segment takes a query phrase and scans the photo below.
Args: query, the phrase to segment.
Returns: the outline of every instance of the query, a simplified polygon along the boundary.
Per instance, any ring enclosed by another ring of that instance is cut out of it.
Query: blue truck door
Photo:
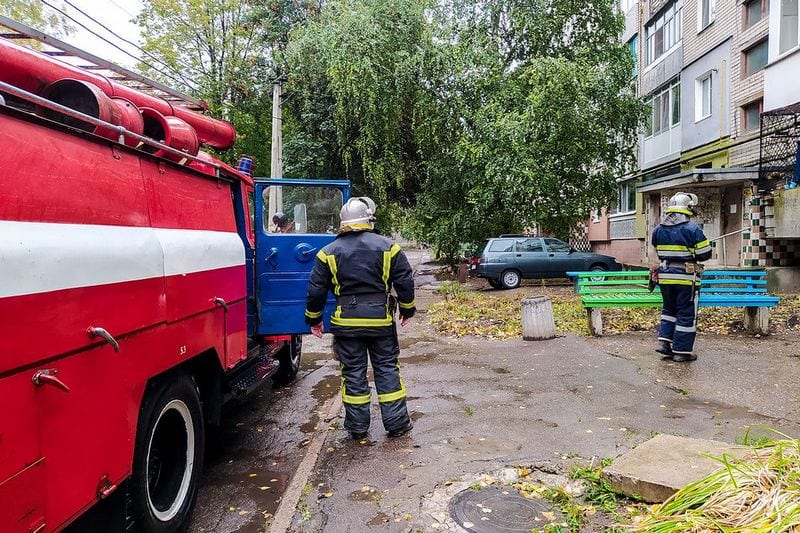
[[[304,180],[255,178],[255,228],[256,244],[255,265],[258,320],[256,333],[262,335],[275,335],[308,333],[309,329],[304,320],[305,300],[309,276],[319,250],[333,240],[339,224],[339,210],[349,196],[349,182],[336,180]],[[328,330],[330,316],[335,306],[335,300],[331,295],[325,309],[324,320]]]

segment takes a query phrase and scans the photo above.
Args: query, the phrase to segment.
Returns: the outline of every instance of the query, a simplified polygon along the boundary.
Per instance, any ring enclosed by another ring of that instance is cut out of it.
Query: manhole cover
[[[456,494],[450,501],[450,514],[455,521],[466,530],[475,533],[529,533],[533,528],[542,529],[546,524],[561,522],[561,514],[546,501],[539,499],[526,499],[512,488],[500,488],[491,486],[476,490],[469,489]]]

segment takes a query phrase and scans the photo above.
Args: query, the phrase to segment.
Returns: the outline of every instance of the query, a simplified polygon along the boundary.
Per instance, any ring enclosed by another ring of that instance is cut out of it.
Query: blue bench
[[[767,294],[766,272],[762,270],[706,270],[701,278],[699,302],[699,307],[744,307],[744,326],[749,334],[764,334],[768,332],[768,308],[776,306],[779,302],[779,297]],[[594,335],[602,335],[602,320],[600,309],[604,307],[662,307],[662,300],[659,287],[651,293],[647,289],[648,271],[627,271],[625,272],[567,272],[567,276],[576,281],[576,290],[581,297],[581,301],[588,314],[590,331]]]

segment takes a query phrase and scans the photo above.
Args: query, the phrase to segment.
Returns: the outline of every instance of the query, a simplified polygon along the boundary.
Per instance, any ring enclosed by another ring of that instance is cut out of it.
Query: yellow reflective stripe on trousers
[[[402,380],[400,380],[401,389],[391,393],[379,394],[378,399],[379,403],[386,403],[402,399],[407,397],[407,394],[405,386]]]
[[[309,318],[318,318],[322,316],[322,311],[318,312],[312,312],[308,310],[305,311],[305,316]]]
[[[371,399],[370,394],[362,395],[350,395],[346,393],[346,380],[343,374],[341,377],[341,395],[343,403],[346,403],[352,405],[361,405],[370,403]],[[343,371],[344,365],[340,362],[340,371]]]
[[[410,309],[415,307],[415,301],[413,300],[409,303],[398,302],[399,307],[403,309]]]

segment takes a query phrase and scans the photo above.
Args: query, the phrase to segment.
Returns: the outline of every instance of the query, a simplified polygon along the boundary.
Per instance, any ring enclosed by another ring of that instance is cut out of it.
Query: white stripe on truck
[[[237,233],[199,230],[5,221],[0,221],[0,298],[159,277],[185,274],[241,265],[245,262],[244,247]]]

